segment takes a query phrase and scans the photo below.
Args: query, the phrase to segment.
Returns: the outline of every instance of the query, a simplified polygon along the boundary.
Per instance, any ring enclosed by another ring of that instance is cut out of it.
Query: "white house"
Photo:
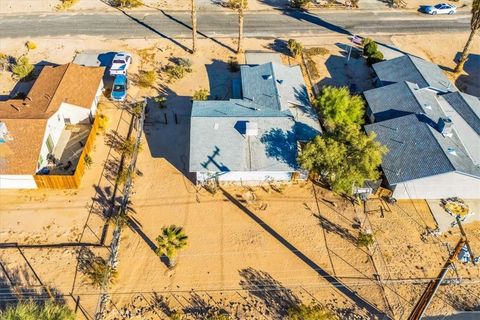
[[[45,66],[24,100],[14,99],[0,102],[0,189],[38,188],[33,176],[48,164],[50,158],[55,157],[54,152],[66,130],[67,125],[91,124],[95,116],[97,106],[102,92],[104,68],[91,68],[70,63],[55,67]]]

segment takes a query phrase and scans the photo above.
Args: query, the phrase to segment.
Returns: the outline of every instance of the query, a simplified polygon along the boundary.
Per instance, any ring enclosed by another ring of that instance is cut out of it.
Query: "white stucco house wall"
[[[57,144],[67,124],[88,124],[93,122],[100,97],[102,93],[104,68],[96,68],[80,66],[72,63],[55,67],[45,66],[24,100],[15,99],[0,102],[0,126],[5,129],[0,134],[0,189],[25,189],[38,188],[33,177],[47,162],[47,157]]]

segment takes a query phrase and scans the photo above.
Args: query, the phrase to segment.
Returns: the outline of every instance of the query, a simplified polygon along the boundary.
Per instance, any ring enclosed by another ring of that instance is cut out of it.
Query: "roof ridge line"
[[[70,67],[73,63],[71,62],[69,62],[59,81],[57,86],[56,87],[51,97],[47,107],[45,111],[46,114],[48,112],[56,94],[65,76],[65,75]],[[53,70],[56,67],[52,67]],[[63,101],[62,102],[63,104]]]
[[[426,82],[429,87],[430,87],[430,83],[427,80],[423,75],[421,71],[419,70],[417,66],[413,60],[411,55],[407,54],[407,56],[414,66],[414,67],[418,72],[423,80]],[[421,59],[425,61],[427,60]],[[420,59],[422,58],[417,58]]]
[[[279,111],[282,111],[282,107],[280,99],[279,92],[277,85],[276,77],[274,69],[273,62],[269,62],[272,72],[272,77],[274,84],[275,92],[276,94],[275,99],[276,99],[279,106]]]

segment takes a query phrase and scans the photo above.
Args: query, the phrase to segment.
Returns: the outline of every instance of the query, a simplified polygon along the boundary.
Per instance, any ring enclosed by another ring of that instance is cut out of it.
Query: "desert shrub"
[[[373,244],[374,242],[374,236],[372,233],[368,233],[360,231],[359,234],[357,241],[357,246],[361,247],[365,247],[367,248]]]
[[[84,159],[85,166],[88,170],[90,168],[93,163],[93,160],[89,154],[85,154]]]
[[[108,126],[109,120],[108,116],[107,116],[103,114],[99,114],[97,117],[98,125],[98,129],[100,132],[104,132]]]
[[[290,0],[290,3],[291,7],[298,8],[304,8],[312,1],[310,0]]]
[[[17,59],[15,63],[12,67],[12,72],[15,76],[21,80],[24,79],[28,78],[32,73],[34,69],[34,65],[30,64],[28,58],[25,56],[20,57],[22,58]]]
[[[290,52],[293,57],[296,57],[302,53],[303,49],[303,48],[302,44],[294,39],[289,39],[288,42],[287,46]]]
[[[378,51],[376,51],[371,55],[367,57],[367,64],[370,65],[374,64],[378,62],[380,62],[384,60],[384,56],[382,52]]]
[[[369,43],[374,42],[371,38],[366,37],[362,39],[362,45],[365,46]]]
[[[313,47],[311,48],[307,48],[302,52],[306,53],[304,54],[308,56],[323,55],[321,56],[329,54],[329,50],[325,48],[321,47]]]
[[[143,5],[142,1],[138,0],[111,0],[110,2],[112,6],[123,8],[132,8],[137,7]]]
[[[292,307],[288,311],[288,320],[337,320],[338,318],[332,313],[327,309],[319,305],[307,305],[302,304]]]
[[[201,101],[203,101],[208,100],[209,92],[207,89],[201,88],[200,89],[195,91],[192,97],[192,100]]]
[[[55,8],[55,9],[60,11],[65,10],[67,10],[73,6],[79,1],[77,0],[60,0],[60,4],[58,4]]]
[[[25,44],[25,47],[29,50],[33,50],[37,48],[37,46],[35,42],[29,40],[29,42],[28,40]]]
[[[158,106],[161,109],[166,108],[166,104],[167,98],[165,95],[160,95],[155,97],[154,96],[153,100]]]
[[[236,57],[229,57],[228,63],[229,69],[232,72],[237,72],[241,69],[240,68],[238,61]]]
[[[305,61],[305,66],[309,74],[312,78],[313,79],[318,79],[320,76],[317,66],[317,64],[312,59],[308,58]]]
[[[350,0],[351,4],[352,7],[355,8],[359,8],[359,5],[358,7],[359,0]]]
[[[141,70],[139,73],[138,79],[138,83],[140,87],[147,88],[151,87],[155,84],[156,80],[156,74],[155,70],[148,70],[150,71]]]
[[[364,55],[369,56],[378,51],[378,47],[376,43],[373,41],[371,41],[364,45],[363,51]]]
[[[20,319],[24,320],[35,319],[45,319],[68,320],[73,320],[76,318],[74,312],[65,305],[57,303],[53,300],[42,303],[39,301],[35,302],[32,300],[20,301],[14,304],[7,304],[6,308],[0,311],[0,320],[11,320]]]
[[[186,58],[178,58],[174,59],[176,64],[179,66],[183,67],[185,70],[185,71],[189,73],[192,72],[192,68],[191,68],[193,64],[191,60]]]

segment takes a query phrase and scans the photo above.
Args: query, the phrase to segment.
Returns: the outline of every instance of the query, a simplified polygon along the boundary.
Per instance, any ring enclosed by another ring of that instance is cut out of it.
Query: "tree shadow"
[[[228,312],[224,309],[217,306],[209,295],[206,300],[196,292],[192,292],[188,299],[189,305],[184,308],[183,307],[183,311],[186,315],[194,317],[196,319],[209,319],[222,315],[228,316]]]
[[[298,168],[297,157],[297,151],[296,136],[294,130],[285,131],[281,129],[277,128],[273,128],[261,135],[260,140],[265,146],[267,156],[275,159],[288,165],[292,168]]]
[[[257,297],[264,301],[268,311],[272,312],[274,318],[285,318],[290,308],[296,306],[302,302],[293,294],[291,290],[285,287],[278,281],[273,278],[269,273],[251,268],[247,268],[239,271],[239,273],[242,278],[239,285],[244,289],[248,291],[250,295]]]
[[[472,53],[468,55],[468,58],[464,65],[464,72],[467,74],[462,74],[456,79],[455,84],[456,86],[466,93],[478,97],[480,96],[480,55]],[[462,52],[458,52],[455,58],[455,62],[459,60]]]
[[[274,41],[266,46],[266,48],[286,55],[290,55],[290,52],[288,48],[288,44],[286,40],[282,39],[275,39]]]
[[[345,29],[334,24],[332,24],[314,14],[304,10],[282,10],[283,14],[300,21],[305,21],[323,28],[333,32],[345,35],[352,35],[352,33]]]

